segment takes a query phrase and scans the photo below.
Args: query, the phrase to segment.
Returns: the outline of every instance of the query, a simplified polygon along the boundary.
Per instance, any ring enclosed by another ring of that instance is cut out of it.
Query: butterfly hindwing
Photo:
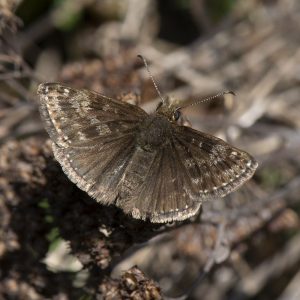
[[[180,162],[172,144],[168,143],[157,151],[149,152],[139,148],[139,157],[143,159],[144,169],[138,164],[133,163],[128,169],[126,176],[129,183],[132,182],[134,192],[130,192],[126,198],[121,193],[118,204],[125,212],[130,213],[136,218],[140,218],[144,219],[148,218],[153,222],[165,222],[184,219],[195,214],[199,210],[201,203],[192,198],[197,195],[191,192],[191,187],[189,180],[181,166]],[[127,186],[132,184],[124,184]]]

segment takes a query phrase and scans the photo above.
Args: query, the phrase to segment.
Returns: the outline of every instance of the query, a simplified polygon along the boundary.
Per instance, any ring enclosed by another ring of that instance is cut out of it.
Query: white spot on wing
[[[86,136],[83,132],[79,131],[77,133],[80,141],[81,140],[86,140]]]
[[[92,118],[91,117],[90,122],[91,125],[96,124],[100,122],[97,118]]]
[[[96,128],[99,134],[102,135],[110,134],[111,132],[110,127],[109,129],[108,125],[104,124],[98,124],[100,125],[96,126]]]

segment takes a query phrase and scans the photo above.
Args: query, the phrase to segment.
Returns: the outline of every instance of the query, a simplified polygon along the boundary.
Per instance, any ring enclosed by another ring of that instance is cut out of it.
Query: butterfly
[[[239,187],[251,177],[258,165],[254,158],[246,152],[232,146],[217,137],[178,124],[181,111],[166,99],[162,99],[155,112],[148,115],[142,108],[89,90],[72,88],[59,83],[44,83],[39,85],[38,92],[40,99],[40,113],[46,129],[52,141],[52,146],[55,157],[70,180],[101,204],[109,205],[114,204],[126,213],[137,219],[148,219],[154,223],[161,223],[184,220],[196,214],[205,200],[225,196]]]

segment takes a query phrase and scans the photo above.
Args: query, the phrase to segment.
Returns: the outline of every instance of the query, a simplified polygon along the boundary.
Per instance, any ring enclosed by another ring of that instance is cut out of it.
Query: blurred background
[[[257,0],[253,1],[233,0],[65,0],[0,0],[0,278],[0,299],[228,299],[232,300],[253,299],[300,299],[300,97],[300,2],[296,0]],[[197,220],[160,226],[129,219],[116,208],[105,208],[93,202],[68,181],[53,158],[48,139],[39,117],[36,90],[39,83],[49,81],[59,81],[76,88],[88,88],[122,100],[128,100],[127,92],[141,99],[137,102],[148,112],[153,111],[160,100],[137,54],[142,54],[147,60],[162,93],[186,103],[212,95],[224,90],[233,90],[237,97],[200,104],[184,111],[192,127],[213,134],[250,153],[259,161],[259,167],[253,178],[240,189],[225,198],[205,203]]]

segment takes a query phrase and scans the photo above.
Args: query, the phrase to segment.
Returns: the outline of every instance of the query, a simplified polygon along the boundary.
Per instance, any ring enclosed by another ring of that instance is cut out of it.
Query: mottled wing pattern
[[[54,155],[61,165],[64,171],[76,185],[98,201],[104,204],[114,203],[135,218],[144,219],[148,218],[153,222],[165,222],[185,219],[197,213],[203,200],[218,197],[222,197],[236,189],[252,176],[257,166],[256,161],[247,153],[231,146],[220,139],[184,126],[173,124],[164,138],[162,145],[146,150],[138,143],[136,138],[139,133],[139,125],[148,115],[139,107],[109,98],[91,91],[73,89],[57,83],[46,83],[39,86],[38,93],[40,97],[40,112],[46,128],[53,142]]]
[[[112,203],[118,194],[117,187],[134,152],[135,144],[135,129],[139,121],[147,115],[143,110],[136,106],[109,98],[91,91],[74,89],[57,83],[46,83],[39,86],[38,91],[40,98],[40,112],[46,128],[53,142],[53,150],[55,156],[68,176],[77,186],[102,203]]]
[[[125,212],[130,213],[136,218],[144,219],[148,218],[153,222],[165,222],[177,220],[183,220],[196,214],[200,207],[201,203],[198,198],[192,198],[196,195],[196,191],[192,194],[190,190],[191,185],[182,161],[178,160],[179,156],[173,144],[167,144],[157,151],[147,152],[140,148],[136,151],[134,158],[129,166],[124,179],[123,185],[117,205],[121,207]]]
[[[189,127],[181,126],[176,127],[175,140],[174,144],[177,151],[191,182],[196,189],[200,199],[206,199],[225,196],[239,187],[246,181],[252,177],[258,165],[254,158],[246,152],[232,146],[217,137],[201,132],[195,130]]]
[[[144,169],[139,168],[138,160],[133,160],[131,164],[131,170],[128,174],[128,186],[137,193],[127,193],[132,196],[121,198],[119,205],[126,211],[132,213],[134,217],[143,219],[148,218],[153,222],[165,222],[185,219],[196,214],[204,200],[224,196],[236,189],[252,176],[257,166],[257,162],[247,153],[231,146],[219,138],[194,130],[189,127],[174,125],[174,132],[168,143],[158,151],[147,153],[140,152],[141,160],[148,161]]]

